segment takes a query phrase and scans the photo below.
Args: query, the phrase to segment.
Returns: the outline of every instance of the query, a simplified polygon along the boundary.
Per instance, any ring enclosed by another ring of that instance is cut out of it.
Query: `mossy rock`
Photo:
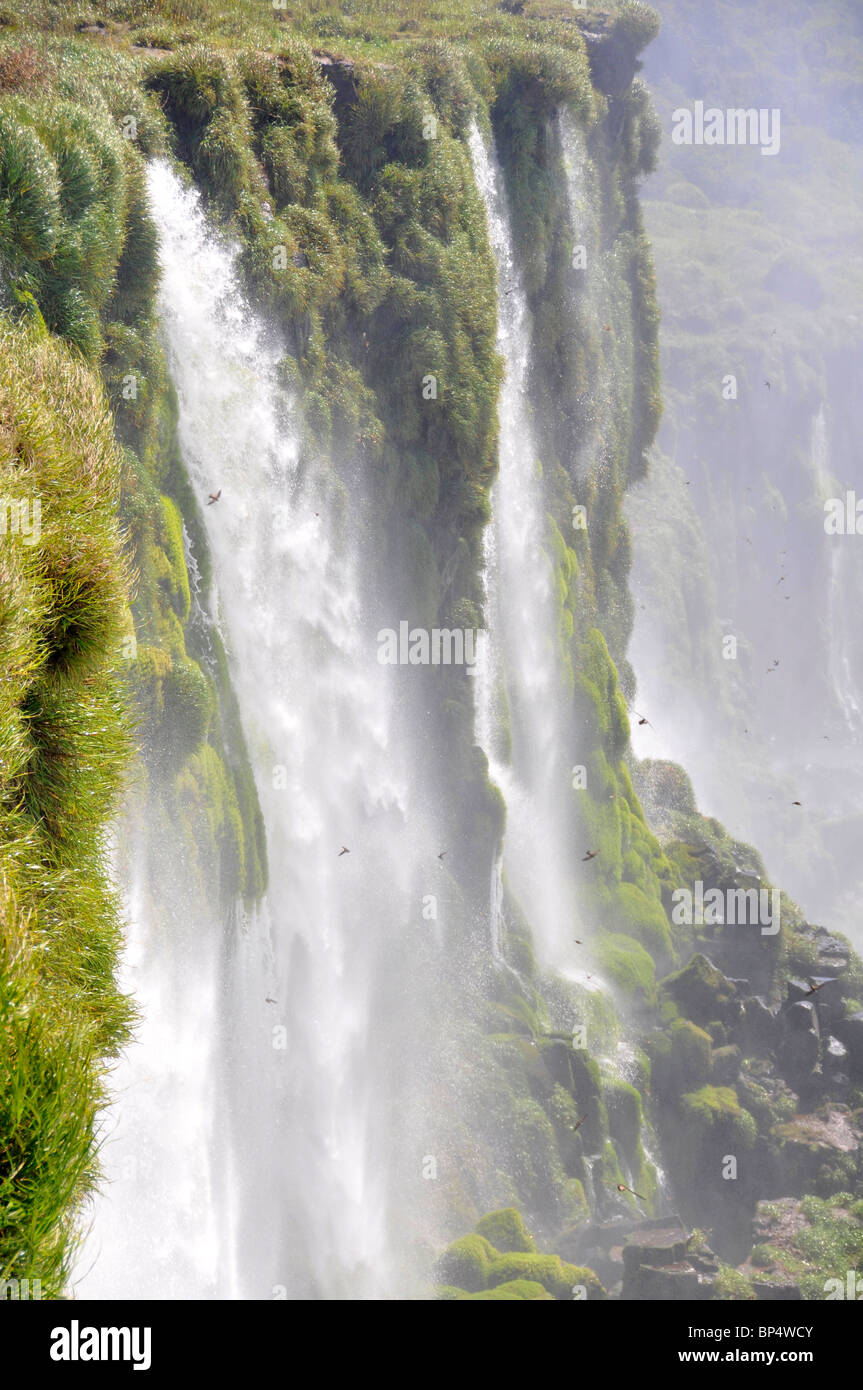
[[[736,1090],[729,1086],[708,1086],[701,1087],[697,1092],[682,1095],[682,1112],[704,1133],[717,1130],[733,1139],[744,1148],[751,1148],[757,1137],[756,1125],[752,1116],[740,1106]]]
[[[653,960],[641,944],[633,938],[622,934],[612,933],[602,937],[595,949],[600,972],[640,1008],[650,1007],[656,1003],[655,973]]]
[[[498,1253],[533,1253],[536,1249],[536,1245],[517,1208],[509,1207],[492,1212],[482,1217],[475,1227],[477,1234],[485,1239]]]
[[[609,919],[618,933],[634,939],[640,943],[663,970],[674,962],[669,923],[660,900],[649,896],[633,882],[623,882],[613,891]]]
[[[633,1164],[640,1159],[640,1137],[642,1122],[642,1106],[640,1093],[633,1086],[624,1081],[615,1079],[605,1082],[604,1097],[608,1118],[610,1135],[621,1147],[629,1162]]]
[[[711,1039],[709,1034],[689,1020],[675,1019],[666,1033],[652,1035],[650,1044],[654,1065],[653,1075],[657,1089],[661,1094],[679,1095],[683,1092],[694,1090],[711,1080]]]
[[[703,1027],[715,1019],[725,1023],[733,1022],[738,1017],[740,1010],[734,985],[700,952],[691,958],[687,965],[661,982],[660,989],[663,995],[670,997],[683,1015]]]
[[[602,1286],[593,1271],[563,1262],[558,1255],[544,1255],[533,1253],[514,1253],[502,1256],[493,1262],[488,1271],[488,1284],[493,1288],[514,1280],[527,1280],[538,1283],[553,1297],[559,1301],[572,1300],[574,1287],[582,1285],[586,1286],[588,1298],[602,1296]]]
[[[555,1301],[554,1296],[540,1283],[526,1279],[514,1279],[490,1289],[472,1293],[457,1291],[453,1293],[447,1292],[445,1297],[468,1301]]]
[[[436,1270],[441,1282],[471,1292],[476,1292],[487,1288],[489,1267],[498,1256],[498,1251],[481,1234],[473,1234],[461,1238],[452,1243],[438,1260]]]

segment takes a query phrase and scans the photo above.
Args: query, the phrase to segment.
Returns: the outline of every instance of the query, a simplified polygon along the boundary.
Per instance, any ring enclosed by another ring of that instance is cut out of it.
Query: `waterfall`
[[[508,886],[528,911],[539,952],[547,963],[563,964],[572,956],[566,928],[575,921],[575,906],[567,871],[573,848],[567,843],[569,778],[561,700],[563,678],[552,567],[546,543],[548,527],[528,397],[531,331],[527,299],[516,262],[502,172],[475,125],[468,137],[476,180],[485,204],[491,245],[497,262],[499,286],[498,346],[506,366],[499,406],[499,472],[492,494],[492,518],[485,537],[486,612],[487,632],[481,647],[476,687],[476,740],[489,757],[490,775],[503,792],[508,810],[502,861]],[[495,917],[503,908],[493,872],[491,913],[493,951],[503,934]]]
[[[847,572],[855,539],[842,536],[825,536],[829,554],[827,576],[827,617],[825,632],[830,682],[840,708],[847,735],[853,743],[859,742],[863,725],[860,694],[852,668],[851,657],[858,644],[858,623],[853,601],[855,590],[855,575]],[[823,404],[813,419],[811,449],[812,469],[820,502],[835,494],[830,472],[830,445],[828,422]],[[851,623],[848,618],[853,610],[854,615]]]
[[[406,984],[395,968],[406,932],[418,931],[417,875],[438,872],[439,832],[416,787],[417,754],[405,732],[390,668],[380,665],[365,598],[377,558],[364,553],[359,501],[347,499],[331,468],[305,456],[301,415],[278,381],[279,342],[250,310],[238,282],[235,248],[209,230],[196,192],[184,188],[165,162],[149,170],[150,205],[161,236],[161,312],[166,350],[179,401],[179,437],[188,477],[201,500],[222,489],[218,503],[202,508],[216,581],[210,612],[194,618],[217,626],[226,647],[266,827],[270,870],[268,897],[238,931],[236,921],[195,922],[181,954],[167,947],[165,924],[136,921],[143,945],[138,992],[148,1021],[123,1071],[116,1135],[105,1144],[108,1193],[100,1199],[77,1288],[80,1294],[160,1289],[184,1230],[218,1231],[198,1265],[183,1272],[183,1297],[380,1298],[405,1287],[404,1271],[395,1279],[393,1168],[411,1148],[409,1110],[398,1103],[413,1053],[405,1006]],[[137,1174],[138,1191],[126,1202],[112,1184],[144,1129],[157,1129],[154,1172]],[[145,1229],[117,1230],[108,1213],[159,1205],[160,1251]],[[202,1084],[190,1088],[182,1059],[173,1056],[179,1033],[194,1032],[193,1062]],[[151,1073],[160,1078],[157,1113],[137,1113]],[[163,988],[172,992],[171,1010],[149,1012]],[[172,1168],[189,1175],[186,1185],[170,1182]]]

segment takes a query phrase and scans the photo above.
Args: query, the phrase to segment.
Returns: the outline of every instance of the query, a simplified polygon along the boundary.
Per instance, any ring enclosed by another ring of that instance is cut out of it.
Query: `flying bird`
[[[797,806],[802,806],[802,804],[799,800],[795,800],[790,804]]]
[[[597,857],[598,851],[590,851],[589,849],[583,857],[582,862],[586,862],[596,857]]]
[[[765,381],[765,386],[766,384],[767,389],[773,389],[771,388],[771,384],[769,381]]]
[[[339,853],[336,857],[341,857],[346,854],[350,854],[350,850],[346,847],[343,846]]]
[[[572,1128],[573,1132],[577,1133],[580,1128],[583,1124],[587,1116],[582,1116],[584,1117],[579,1118],[576,1124]]]
[[[442,861],[445,856],[447,853],[447,851],[443,851],[439,853],[438,852],[437,858]]]
[[[268,996],[267,996],[265,1000],[268,1004],[276,1005],[277,1000]]]
[[[207,506],[211,505],[219,501],[221,497],[222,493],[221,487],[216,493],[209,494]]]
[[[636,1197],[642,1201],[646,1201],[646,1198],[636,1192],[632,1189],[621,1183],[616,1185],[619,1192],[627,1192]]]
[[[583,940],[575,938],[577,939],[574,939],[575,943],[580,945],[584,943],[581,941]]]
[[[825,984],[829,982],[828,980],[824,980],[816,984],[810,978],[809,983],[809,988],[808,993],[811,994],[823,988]]]

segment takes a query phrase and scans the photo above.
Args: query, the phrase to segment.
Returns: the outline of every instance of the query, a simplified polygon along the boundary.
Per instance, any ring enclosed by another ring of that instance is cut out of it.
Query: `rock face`
[[[677,1215],[641,1223],[633,1229],[622,1248],[623,1282],[620,1297],[624,1300],[650,1300],[683,1301],[702,1300],[710,1297],[720,1265],[712,1251],[704,1245],[696,1247],[692,1236]]]
[[[858,1117],[844,1104],[832,1103],[822,1106],[816,1113],[795,1115],[791,1120],[774,1126],[771,1133],[779,1147],[777,1175],[781,1190],[802,1193],[812,1191],[821,1170],[846,1170],[851,1175],[858,1166],[863,1149],[863,1134]]]
[[[604,94],[612,97],[624,95],[641,66],[630,46],[624,43],[611,31],[606,31],[602,21],[598,21],[596,27],[591,29],[581,28],[587,50],[593,84]]]
[[[345,109],[354,105],[358,96],[358,90],[353,59],[338,58],[326,52],[316,50],[315,57],[323,75],[335,90],[334,109]]]

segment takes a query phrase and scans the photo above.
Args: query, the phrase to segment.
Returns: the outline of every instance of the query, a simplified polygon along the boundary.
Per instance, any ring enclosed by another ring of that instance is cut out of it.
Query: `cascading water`
[[[863,728],[860,694],[851,666],[851,655],[857,644],[857,612],[853,616],[853,632],[849,623],[855,586],[853,575],[846,573],[850,551],[847,537],[825,536],[829,548],[827,594],[826,641],[831,684],[840,708],[847,735],[853,743],[859,742]],[[829,434],[826,413],[822,404],[813,421],[811,450],[812,466],[819,500],[825,500],[835,492],[829,481]]]
[[[161,237],[161,308],[168,358],[179,398],[179,438],[191,482],[202,498],[221,490],[219,502],[203,509],[217,590],[208,620],[217,624],[227,650],[267,831],[270,877],[267,899],[239,932],[234,922],[199,922],[184,959],[166,952],[156,924],[137,922],[145,947],[140,973],[147,1028],[128,1058],[115,1140],[104,1149],[109,1182],[83,1262],[79,1293],[157,1290],[176,1251],[174,1233],[189,1222],[221,1233],[183,1280],[185,1297],[386,1298],[394,1280],[392,1154],[408,1142],[398,1086],[412,1048],[404,1021],[404,984],[393,967],[392,938],[415,916],[416,878],[440,838],[427,810],[412,800],[410,769],[417,761],[398,715],[390,669],[381,665],[362,597],[376,558],[362,553],[363,530],[331,470],[303,459],[301,422],[277,381],[280,348],[251,313],[238,285],[234,249],[209,232],[196,192],[185,190],[166,164],[155,163],[148,174],[151,206]],[[166,1250],[154,1252],[147,1234],[112,1226],[111,1181],[146,1127],[160,1132],[153,1174],[140,1173],[134,1202],[115,1204],[124,1211],[156,1201]],[[193,1027],[189,999],[201,1002],[194,1061],[203,1085],[192,1092],[173,1053],[179,1030]],[[190,1128],[203,1140],[191,1191],[170,1186],[172,1146],[178,1171],[192,1172],[185,1136]],[[144,1117],[136,1113],[143,1080],[150,1071],[162,1078],[156,1107]],[[165,987],[173,994],[170,1012],[149,1016],[151,997]]]
[[[492,495],[492,520],[486,534],[487,631],[481,647],[476,689],[476,740],[488,755],[491,775],[506,797],[507,817],[503,862],[509,887],[528,910],[543,958],[564,965],[571,957],[563,925],[573,920],[574,905],[567,871],[573,848],[566,843],[568,778],[563,745],[560,698],[563,680],[557,649],[557,620],[551,563],[544,545],[547,523],[527,395],[530,343],[529,309],[515,259],[502,174],[476,126],[469,136],[476,181],[484,201],[500,286],[498,344],[506,366],[500,401],[499,472]],[[498,869],[492,872],[492,949],[500,951],[502,898]]]

